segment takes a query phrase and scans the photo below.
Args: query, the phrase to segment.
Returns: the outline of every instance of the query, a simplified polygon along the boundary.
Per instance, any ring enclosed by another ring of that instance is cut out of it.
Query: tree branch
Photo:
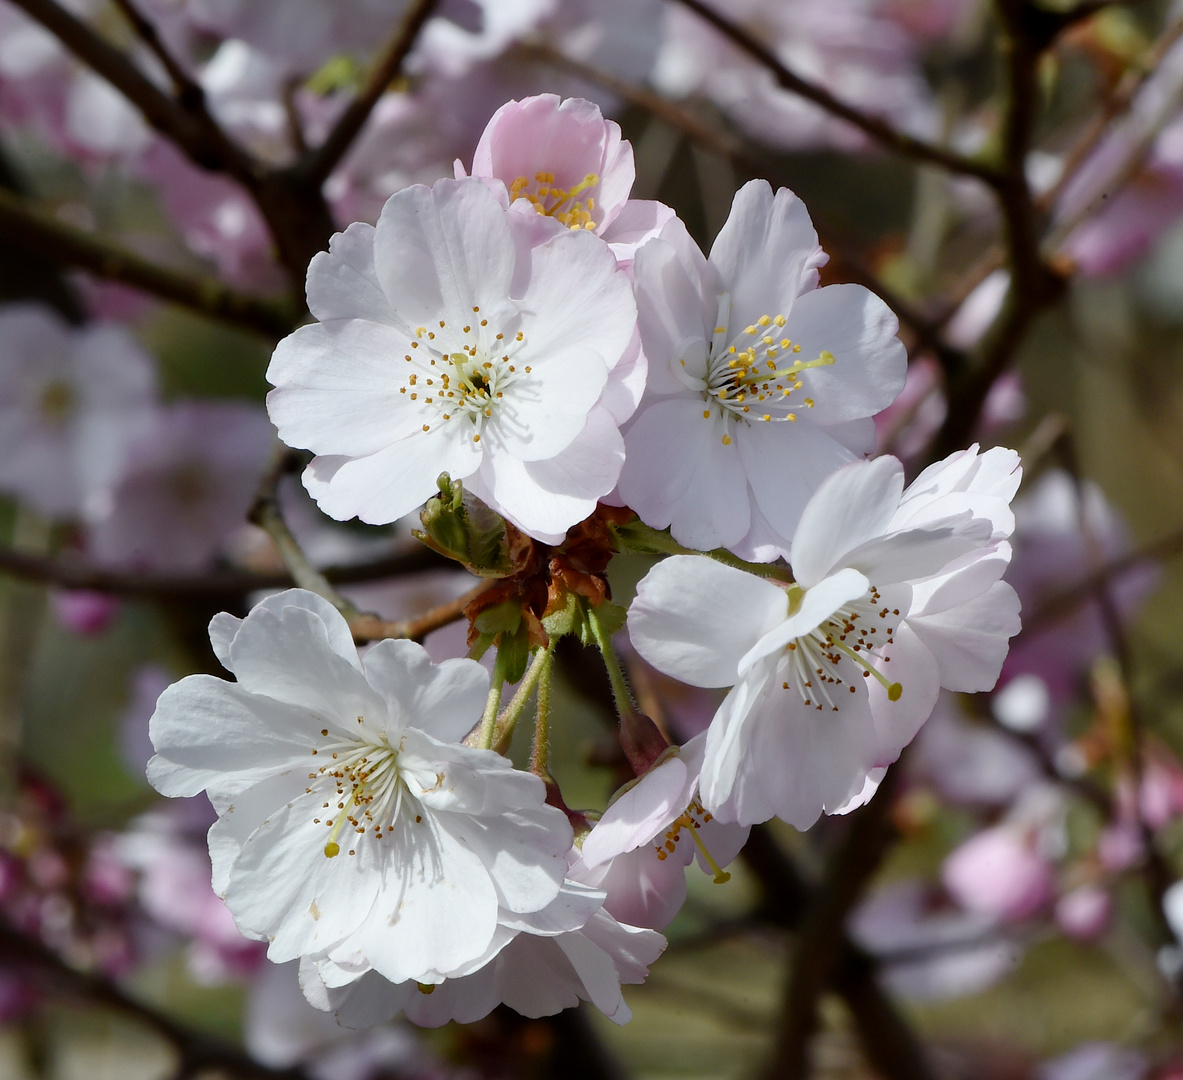
[[[65,589],[87,590],[134,598],[177,600],[201,597],[242,596],[255,591],[290,587],[295,583],[290,573],[269,574],[230,570],[193,574],[126,572],[97,567],[78,560],[42,557],[0,547],[0,573]],[[334,586],[382,580],[454,566],[426,546],[413,551],[363,563],[330,567],[321,573]]]
[[[365,83],[340,117],[326,138],[297,168],[309,181],[319,186],[330,174],[347,152],[367,121],[374,107],[399,73],[422,27],[434,12],[439,0],[413,0],[394,35],[372,69]]]
[[[383,620],[373,615],[362,613],[350,618],[350,624],[355,640],[361,643],[385,638],[420,639],[432,631],[460,620],[469,604],[498,583],[495,579],[482,582],[455,599],[436,606],[418,616],[404,620]]]
[[[270,338],[279,338],[290,332],[298,320],[298,312],[288,304],[240,294],[213,277],[193,277],[155,264],[130,251],[64,223],[7,191],[0,189],[0,235],[12,243],[65,265],[78,267],[98,277],[129,285],[207,316],[263,334]]]
[[[222,1069],[236,1076],[261,1078],[265,1080],[308,1080],[308,1074],[298,1068],[274,1068],[257,1062],[240,1050],[215,1038],[189,1030],[165,1014],[131,997],[113,983],[99,976],[76,970],[39,942],[0,922],[0,955],[5,961],[38,969],[72,995],[120,1013],[143,1024],[170,1043],[181,1057],[180,1073],[187,1076],[206,1069]]]
[[[833,984],[849,946],[844,930],[844,922],[895,836],[888,817],[900,769],[898,765],[890,769],[874,799],[851,815],[848,832],[841,846],[833,853],[823,881],[815,891],[797,932],[797,945],[782,1006],[773,1056],[764,1074],[770,1080],[805,1080],[810,1074],[809,1043],[817,1024],[817,1008],[820,997]]]
[[[838,99],[823,87],[801,77],[786,68],[776,56],[743,28],[699,0],[676,0],[713,26],[734,44],[765,66],[776,78],[781,87],[812,102],[831,114],[844,120],[861,130],[880,144],[904,156],[933,163],[957,174],[973,176],[993,187],[999,187],[1003,179],[1002,174],[992,166],[916,138],[898,130],[876,117],[866,114]]]

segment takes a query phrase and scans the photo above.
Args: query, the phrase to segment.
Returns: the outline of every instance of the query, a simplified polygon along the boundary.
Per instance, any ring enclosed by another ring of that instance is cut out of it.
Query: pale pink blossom
[[[1005,538],[1014,526],[1008,503],[1020,480],[1016,454],[999,448],[980,454],[975,447],[929,467],[904,491],[902,466],[891,457],[851,464],[825,480],[805,508],[791,546],[792,585],[765,578],[699,556],[675,556],[660,563],[643,578],[628,616],[633,647],[654,666],[693,685],[732,687],[709,727],[700,784],[703,807],[723,820],[752,824],[776,815],[803,830],[823,812],[842,812],[873,792],[874,772],[893,761],[932,712],[940,687],[970,692],[992,688],[1006,654],[1007,640],[1019,630],[1017,599],[1000,577],[1011,556]]]
[[[635,306],[627,278],[604,243],[588,232],[567,230],[556,222],[540,237],[530,217],[510,211],[503,186],[472,178],[407,189],[389,199],[376,228],[355,223],[311,262],[308,299],[318,324],[301,328],[279,344],[271,361],[269,408],[282,440],[318,454],[304,475],[305,485],[328,515],[382,524],[403,517],[435,492],[437,475],[446,471],[529,535],[555,543],[615,486],[625,451],[618,427],[631,410],[628,393],[618,389],[635,367]]]
[[[804,206],[794,194],[757,180],[743,186],[707,260],[677,218],[639,252],[634,267],[642,344],[650,366],[644,398],[626,432],[627,455],[618,496],[650,526],[669,529],[679,543],[702,550],[725,546],[748,558],[770,561],[784,554],[809,496],[828,474],[874,449],[874,414],[889,405],[904,384],[906,359],[895,316],[875,295],[859,285],[818,286],[818,268],[827,261]]]

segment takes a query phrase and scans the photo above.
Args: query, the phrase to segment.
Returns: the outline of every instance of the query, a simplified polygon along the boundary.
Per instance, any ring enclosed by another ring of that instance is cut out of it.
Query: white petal
[[[654,767],[610,805],[585,839],[581,849],[582,858],[587,867],[594,867],[618,855],[648,843],[667,828],[674,819],[684,812],[693,794],[692,785],[687,783],[688,773],[685,762],[675,753]]]
[[[625,435],[626,457],[620,480],[620,493],[626,504],[646,523],[656,528],[670,527],[673,537],[687,547],[704,550],[732,544],[747,534],[751,508],[739,447],[721,443],[727,429],[715,413],[713,419],[703,419],[703,400],[688,395],[663,399],[642,406]]]
[[[763,518],[787,546],[812,495],[826,477],[855,459],[850,450],[804,416],[796,422],[759,422],[736,426],[735,440],[749,484]]]
[[[787,592],[767,580],[701,556],[674,556],[656,564],[642,580],[628,614],[629,639],[640,655],[660,670],[694,686],[729,686],[737,680],[739,661],[763,636],[785,621],[789,609]]]
[[[237,922],[245,929],[266,936],[270,943],[268,956],[277,963],[328,947],[356,929],[367,917],[382,887],[381,851],[375,843],[360,843],[351,857],[344,850],[334,859],[323,854],[330,832],[321,815],[325,793],[316,788],[273,810],[246,840],[232,868],[225,899]]]
[[[734,298],[736,326],[731,327],[732,333],[763,315],[790,314],[799,294],[813,287],[816,277],[815,268],[824,262],[815,232],[802,202],[788,189],[781,188],[774,194],[765,180],[751,180],[736,193],[730,213],[711,250],[710,260]]]
[[[396,316],[412,332],[418,325],[430,325],[440,318],[458,320],[470,315],[474,304],[488,312],[504,306],[510,290],[517,253],[503,206],[482,180],[471,178],[463,180],[438,180],[432,189],[417,185],[399,191],[388,200],[377,223],[375,238],[375,267],[378,278]]]
[[[374,266],[374,227],[365,222],[356,222],[330,238],[328,252],[320,252],[313,257],[308,268],[306,292],[310,312],[319,321],[356,318],[379,322],[389,322],[392,315],[389,304],[379,284]]]
[[[387,639],[377,643],[365,654],[364,667],[369,684],[386,699],[389,710],[388,733],[406,727],[415,727],[444,742],[459,742],[479,720],[488,690],[489,672],[478,663],[465,659],[449,659],[438,665],[433,664],[425,649],[415,642]]]
[[[814,399],[815,405],[807,411],[815,424],[824,425],[867,417],[889,406],[903,388],[907,366],[907,352],[897,335],[899,321],[882,300],[862,286],[851,284],[831,285],[799,297],[784,332],[802,349],[797,359],[813,360],[826,350],[835,356],[835,364],[806,370],[799,377],[804,386],[791,400]]]
[[[192,675],[169,687],[160,697],[148,728],[157,753],[148,766],[148,780],[160,792],[171,797],[194,796],[212,784],[219,790],[246,787],[279,770],[308,767],[316,733],[307,719],[307,711],[254,695],[236,685],[208,675]]]
[[[883,687],[875,680],[867,680],[871,711],[879,744],[874,764],[881,766],[895,761],[904,747],[910,743],[935,707],[940,689],[937,664],[930,649],[917,636],[908,622],[895,628],[894,643],[887,651],[891,663],[878,662],[875,666],[891,680],[900,684],[902,692],[898,700],[891,701]]]
[[[833,567],[841,565],[846,553],[866,542],[883,535],[898,504],[903,487],[903,467],[894,458],[882,457],[872,461],[852,463],[827,478],[819,487],[805,509],[793,538],[791,561],[796,579],[807,588],[824,578]]]
[[[978,597],[953,608],[930,615],[910,617],[908,624],[937,660],[941,686],[966,693],[993,689],[1008,651],[1010,638],[1020,631],[1019,599],[1009,583],[998,581]]]
[[[315,459],[304,472],[303,483],[325,513],[339,521],[357,517],[370,524],[386,524],[408,515],[436,492],[436,478],[445,470],[455,479],[465,479],[475,471],[481,461],[481,452],[462,424],[444,423],[428,432],[416,434],[369,456],[357,459],[328,456]]]
[[[497,899],[493,884],[479,857],[437,824],[433,816],[426,814],[420,824],[404,814],[382,842],[398,852],[398,859],[389,858],[383,872],[380,894],[364,924],[355,931],[352,940],[381,975],[393,982],[435,980],[435,973],[446,973],[484,953],[496,929]]]
[[[395,367],[410,350],[410,339],[400,330],[371,321],[353,319],[326,325],[316,324],[302,327],[278,343],[266,375],[276,387],[267,396],[269,414],[284,443],[323,454],[368,455],[422,430],[422,425],[439,417],[431,407],[412,401],[398,390],[404,383]]]

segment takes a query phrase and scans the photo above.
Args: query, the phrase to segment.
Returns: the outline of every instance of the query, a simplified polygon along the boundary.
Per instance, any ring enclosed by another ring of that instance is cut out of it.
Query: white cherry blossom
[[[223,613],[210,623],[213,649],[238,682],[191,675],[162,694],[149,729],[158,755],[149,763],[148,778],[164,795],[189,797],[205,789],[220,817],[209,833],[214,885],[243,932],[269,941],[268,955],[276,963],[321,952],[335,962],[367,965],[391,981],[432,983],[486,955],[497,931],[499,911],[528,915],[547,907],[559,893],[572,833],[564,814],[544,804],[543,782],[491,752],[458,743],[479,717],[488,685],[488,673],[474,661],[456,659],[435,666],[419,644],[384,639],[359,659],[346,622],[326,600],[300,589],[265,599],[243,621]]]
[[[809,496],[826,475],[874,449],[873,414],[889,405],[904,384],[906,358],[894,314],[865,287],[847,284],[818,288],[818,268],[827,261],[803,204],[785,188],[774,193],[765,181],[751,181],[737,193],[730,215],[706,259],[677,218],[639,252],[634,265],[642,344],[650,364],[644,399],[625,434],[628,457],[618,485],[620,497],[650,526],[669,529],[679,543],[702,550],[723,546],[761,562],[782,556]]]
[[[409,188],[390,197],[375,228],[355,223],[310,264],[308,302],[319,323],[299,329],[278,345],[267,375],[276,386],[267,401],[282,440],[319,454],[305,473],[305,485],[328,515],[385,524],[410,512],[434,493],[437,476],[445,470],[532,537],[555,543],[615,486],[624,454],[615,370],[629,355],[637,317],[629,283],[606,245],[588,232],[569,230],[548,218],[509,212],[506,189],[495,181],[472,178]]]
[[[904,492],[900,462],[888,457],[849,465],[824,481],[805,509],[792,543],[793,584],[779,583],[702,557],[677,556],[659,563],[642,581],[629,615],[629,632],[636,650],[655,667],[693,685],[732,687],[710,725],[700,783],[703,807],[721,819],[752,824],[776,815],[804,829],[822,812],[842,812],[873,793],[878,769],[894,760],[934,709],[939,687],[966,692],[991,689],[1007,652],[1007,639],[1019,631],[1017,599],[1009,585],[999,580],[1011,557],[1006,538],[1014,525],[1008,506],[1019,480],[1017,455],[999,448],[979,455],[975,446],[929,468]]]

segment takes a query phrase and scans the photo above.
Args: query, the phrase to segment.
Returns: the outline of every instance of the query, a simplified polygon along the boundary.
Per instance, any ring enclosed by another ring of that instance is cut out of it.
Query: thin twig
[[[747,31],[700,0],[676,0],[713,26],[734,44],[765,66],[774,75],[781,87],[804,98],[858,128],[882,145],[912,159],[931,162],[957,174],[973,176],[993,187],[1001,186],[1003,178],[999,170],[990,165],[918,139],[896,129],[879,118],[867,114],[840,100],[823,87],[805,79],[786,68],[775,55]]]
[[[143,15],[131,0],[113,0],[116,5],[138,35],[161,63],[172,81],[182,108],[195,113],[206,111],[204,91],[166,46],[159,36],[154,24]]]
[[[413,0],[394,35],[373,67],[364,85],[347,107],[325,139],[300,165],[300,170],[312,183],[322,183],[345,155],[364,126],[376,104],[399,73],[423,26],[432,15],[439,0]]]
[[[985,400],[996,379],[1008,368],[1034,317],[1058,296],[1063,283],[1043,261],[1040,251],[1036,211],[1025,171],[1039,101],[1037,66],[1040,50],[1027,34],[1025,0],[999,0],[997,5],[1003,24],[1003,50],[1006,67],[1006,98],[1001,137],[1004,167],[996,193],[1003,219],[1010,284],[1000,312],[978,348],[974,363],[950,389],[948,414],[929,451],[930,458],[939,459],[965,445],[976,428]]]
[[[41,943],[0,922],[0,955],[7,964],[18,964],[37,968],[72,995],[105,1008],[111,1009],[143,1024],[170,1043],[181,1057],[181,1071],[191,1073],[212,1069],[221,1069],[237,1076],[262,1078],[266,1080],[308,1080],[308,1074],[298,1067],[277,1068],[261,1064],[231,1045],[206,1035],[191,1031],[167,1015],[131,997],[116,985],[103,977],[74,969]]]
[[[97,277],[129,285],[207,316],[275,338],[281,337],[290,332],[298,320],[298,312],[282,301],[262,299],[237,292],[215,278],[191,276],[155,264],[134,253],[63,222],[5,190],[0,189],[0,236],[15,245],[28,249],[62,264],[81,268]]]
[[[271,539],[297,586],[322,596],[348,618],[357,614],[356,607],[339,594],[323,573],[312,565],[285,521],[278,500],[278,485],[283,476],[294,469],[298,463],[296,457],[285,447],[278,447],[272,466],[261,479],[254,503],[248,514],[248,520],[264,530]]]
[[[360,643],[387,638],[394,638],[418,640],[431,632],[461,619],[467,606],[496,584],[496,579],[482,582],[455,599],[436,606],[417,616],[403,620],[384,620],[374,615],[363,613],[352,616],[349,620],[354,639]]]

